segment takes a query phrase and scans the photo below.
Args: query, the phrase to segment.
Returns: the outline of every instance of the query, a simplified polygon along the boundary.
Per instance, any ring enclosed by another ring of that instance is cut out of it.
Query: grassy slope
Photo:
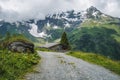
[[[80,58],[91,63],[93,63],[104,67],[120,75],[120,62],[111,60],[112,59],[109,59],[106,57],[96,54],[91,53],[79,52],[71,52],[67,54],[75,57]]]
[[[114,24],[108,24],[112,22],[119,23],[120,23],[118,20],[110,21],[99,21],[91,20],[87,20],[84,22],[79,26],[84,27],[90,28],[97,27],[105,27],[106,28],[115,30],[118,34],[119,35],[113,35],[115,39],[119,42],[120,42],[120,25]]]
[[[28,53],[24,54],[16,53],[12,53],[6,50],[4,51],[0,50],[0,80],[15,80],[23,77],[26,72],[32,71],[32,67],[38,63],[40,58],[36,53],[34,54],[26,54]]]
[[[33,70],[33,68],[32,67],[38,63],[40,59],[40,58],[36,52],[34,53],[18,53],[12,52],[7,50],[6,48],[8,44],[14,41],[21,41],[29,43],[33,43],[27,39],[27,38],[20,34],[17,34],[13,35],[7,34],[5,38],[3,36],[3,40],[1,41],[0,42],[0,80],[18,80],[18,79],[23,77],[25,73],[26,73]]]

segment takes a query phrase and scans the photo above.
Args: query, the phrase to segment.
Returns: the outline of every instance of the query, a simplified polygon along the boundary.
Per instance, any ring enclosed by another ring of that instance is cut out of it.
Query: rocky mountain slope
[[[45,19],[43,20],[36,20],[32,19],[27,21],[15,22],[11,23],[9,22],[5,22],[5,21],[1,19],[0,24],[0,33],[1,35],[5,35],[8,31],[9,32],[13,34],[16,33],[23,34],[31,39],[35,38],[36,37],[44,38],[44,39],[48,38],[54,40],[60,37],[61,34],[63,30],[69,31],[68,32],[73,30],[75,28],[79,27],[81,23],[85,22],[85,21],[90,19],[95,20],[102,20],[103,22],[106,21],[114,21],[114,19],[120,21],[118,18],[116,18],[109,16],[105,14],[104,14],[94,7],[92,5],[91,7],[84,11],[78,12],[73,10],[65,12],[58,13],[52,14],[50,14],[46,15]],[[58,33],[56,37],[56,32]]]

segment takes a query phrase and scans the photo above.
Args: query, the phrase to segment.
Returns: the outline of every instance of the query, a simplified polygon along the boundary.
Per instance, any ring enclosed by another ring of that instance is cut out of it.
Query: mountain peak
[[[92,6],[90,6],[89,9],[98,9],[96,7]]]
[[[98,18],[96,19],[100,18],[103,13],[95,7],[93,6],[90,7],[86,10],[87,14],[86,13],[87,18],[96,18],[94,19]]]
[[[92,6],[88,8],[87,11],[88,12],[92,12],[92,13],[97,11],[100,12],[96,7]]]

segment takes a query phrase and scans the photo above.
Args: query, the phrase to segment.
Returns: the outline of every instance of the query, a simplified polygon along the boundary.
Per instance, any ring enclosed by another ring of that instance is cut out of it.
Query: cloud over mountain
[[[70,10],[74,9],[75,10],[80,10],[78,11],[84,10],[89,7],[92,6],[94,6],[101,10],[101,11],[105,13],[116,17],[120,17],[120,10],[119,12],[120,4],[120,0],[98,0],[100,1],[96,0],[83,0],[85,1],[81,0],[0,0],[0,17],[1,19],[5,19],[6,21],[10,21],[23,20],[35,18],[36,19],[44,19],[45,15],[50,14],[57,12]]]

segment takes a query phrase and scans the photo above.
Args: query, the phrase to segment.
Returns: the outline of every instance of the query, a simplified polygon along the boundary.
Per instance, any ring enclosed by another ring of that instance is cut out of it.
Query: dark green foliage
[[[77,30],[73,31],[77,33],[75,33],[71,36],[69,38],[71,43],[73,44],[74,48],[75,49],[87,52],[90,52],[99,53],[106,56],[111,57],[109,58],[120,60],[120,43],[119,43],[114,39],[115,38],[111,36],[114,34],[117,34],[114,30],[105,28],[100,27],[102,28],[93,27],[95,28],[82,28],[79,30]]]
[[[0,51],[2,48],[2,44],[1,46],[3,38],[0,34]]]
[[[63,32],[60,43],[61,44],[63,49],[67,50],[71,48],[70,47],[69,41],[68,41],[66,32]]]
[[[9,40],[11,36],[9,32],[7,32],[6,35],[5,39],[8,40]]]
[[[9,51],[5,50],[1,50],[0,53],[0,80],[19,80],[19,78],[22,78],[26,72],[30,71],[34,71],[32,69],[33,66],[39,62],[40,57],[36,54],[26,54],[12,53]]]
[[[49,35],[50,33],[52,37],[47,39],[49,42],[53,42],[55,40],[60,38],[61,36],[62,31],[63,33],[63,29],[55,29],[47,31]]]

